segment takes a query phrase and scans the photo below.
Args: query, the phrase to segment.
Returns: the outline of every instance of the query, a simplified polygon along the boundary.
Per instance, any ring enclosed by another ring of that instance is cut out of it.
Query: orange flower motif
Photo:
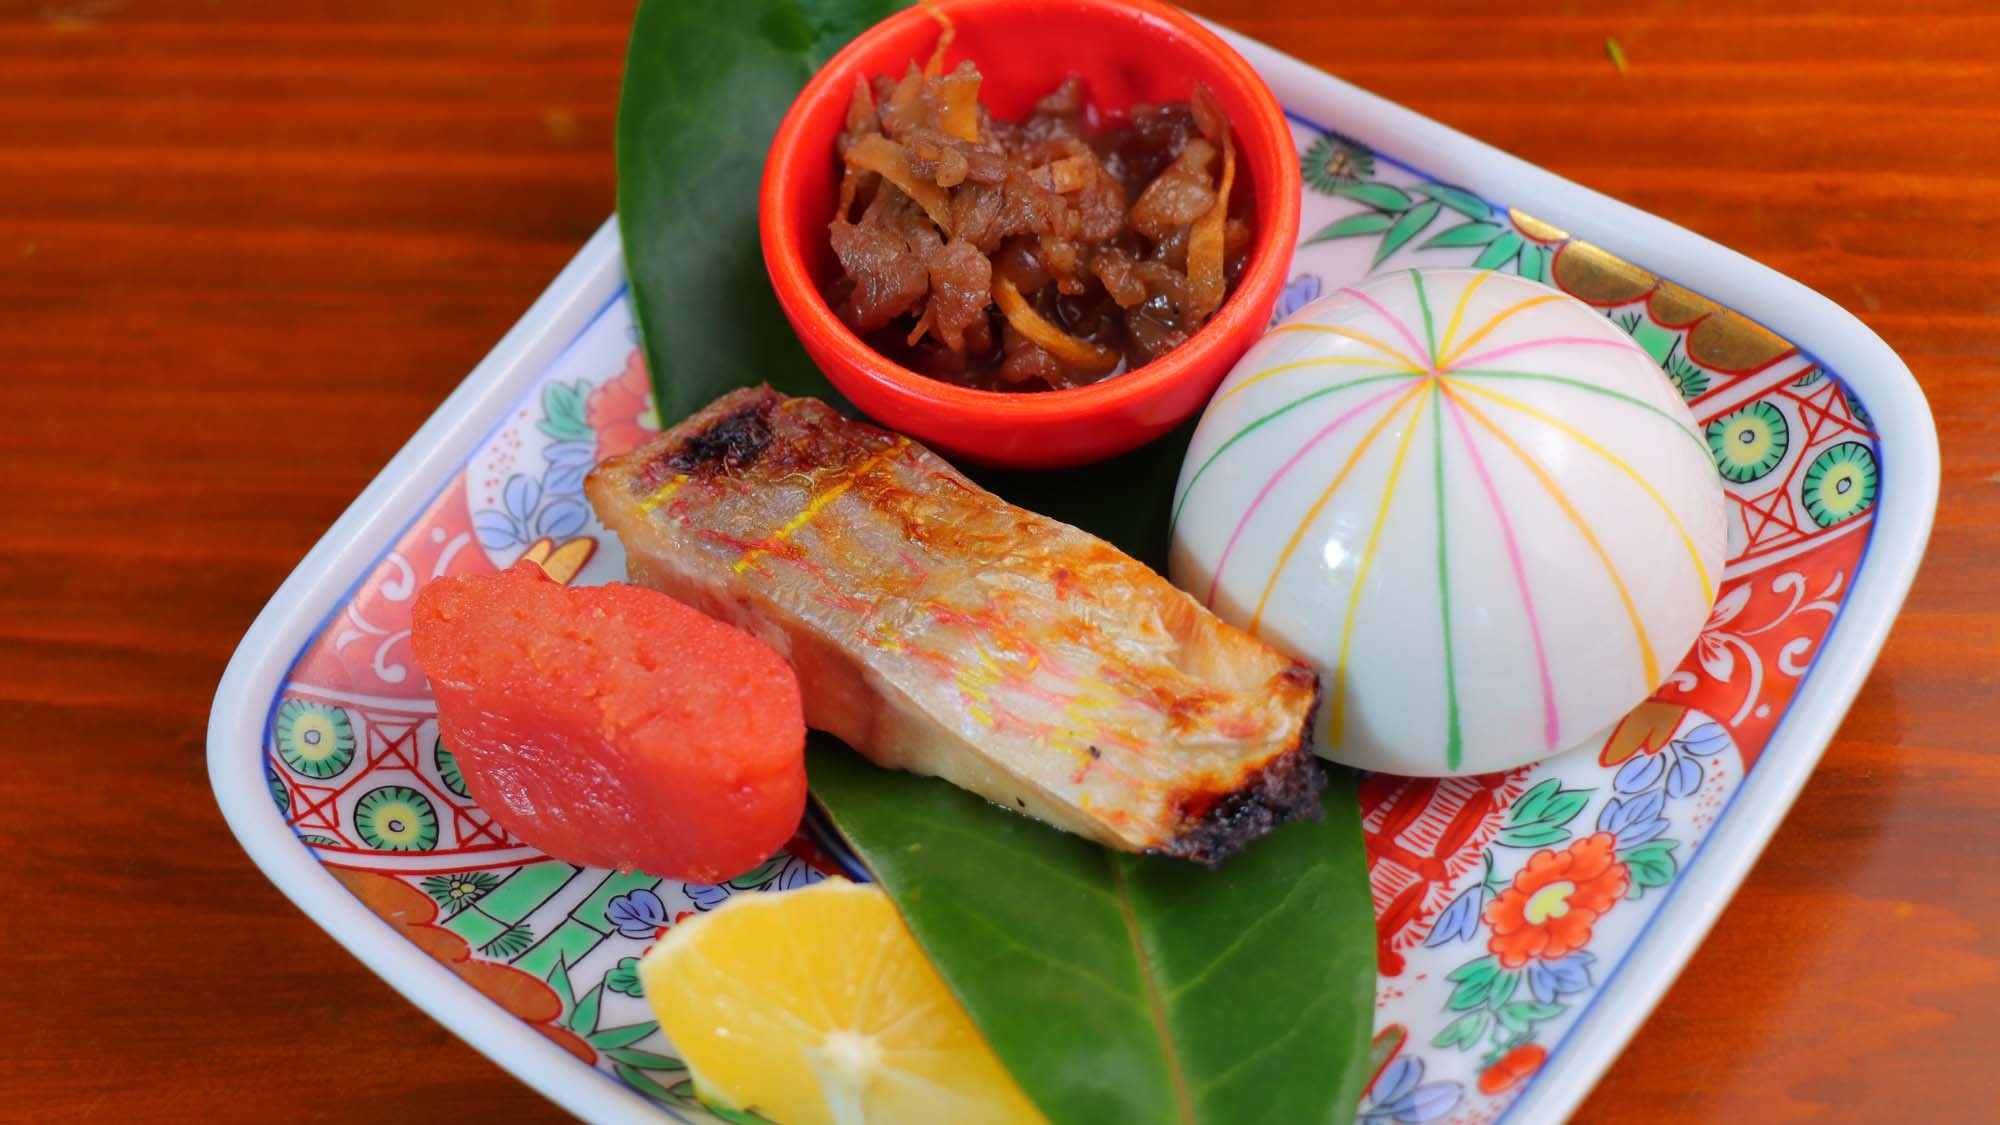
[[[1615,860],[1615,835],[1601,831],[1560,851],[1539,850],[1514,877],[1513,884],[1486,906],[1483,917],[1494,931],[1488,947],[1506,969],[1518,969],[1534,958],[1557,960],[1588,944],[1595,920],[1624,896],[1631,880],[1627,867]]]
[[[647,367],[641,354],[636,348],[630,355],[621,374],[592,391],[586,402],[586,422],[597,435],[596,458],[600,460],[630,451],[660,431],[659,421],[650,401],[650,382]]]
[[[1547,1052],[1542,1046],[1526,1043],[1511,1050],[1480,1074],[1476,1085],[1481,1093],[1489,1096],[1503,1093],[1513,1088],[1535,1073],[1545,1061]]]

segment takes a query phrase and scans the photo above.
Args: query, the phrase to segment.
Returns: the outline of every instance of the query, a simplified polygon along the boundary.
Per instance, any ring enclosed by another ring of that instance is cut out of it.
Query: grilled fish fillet
[[[788,658],[799,676],[807,724],[837,736],[878,764],[941,777],[1001,805],[1120,850],[1172,855],[1214,865],[1290,817],[1316,817],[1324,777],[1305,744],[1317,691],[1313,671],[1221,621],[1150,569],[1084,531],[1007,504],[911,440],[845,418],[818,400],[786,397],[766,387],[731,392],[645,446],[597,466],[585,486],[598,516],[624,543],[631,578],[753,632]]]

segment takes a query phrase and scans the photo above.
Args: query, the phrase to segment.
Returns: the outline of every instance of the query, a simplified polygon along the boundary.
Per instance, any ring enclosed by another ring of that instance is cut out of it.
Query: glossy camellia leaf
[[[1325,820],[1288,824],[1213,872],[1179,860],[1121,854],[1006,811],[942,781],[877,769],[833,740],[815,735],[807,764],[812,787],[842,834],[897,903],[907,924],[1017,1080],[1056,1125],[1114,1122],[1324,1122],[1349,1120],[1367,1077],[1375,981],[1374,936],[1352,775],[1340,770],[1324,798]]]
[[[643,0],[634,20],[617,123],[617,206],[634,307],[661,417],[671,423],[736,387],[765,381],[788,393],[830,397],[830,387],[799,345],[772,293],[761,256],[756,204],[766,151],[784,113],[813,70],[859,32],[905,5],[887,0]]]

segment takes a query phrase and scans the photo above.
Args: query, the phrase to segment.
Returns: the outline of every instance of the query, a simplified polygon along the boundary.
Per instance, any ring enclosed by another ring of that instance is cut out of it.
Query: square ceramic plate
[[[1254,43],[1231,36],[1289,109],[1307,173],[1303,237],[1278,314],[1373,271],[1468,264],[1544,279],[1599,308],[1659,361],[1705,429],[1731,498],[1729,564],[1714,615],[1681,669],[1607,741],[1518,772],[1437,782],[1371,776],[1362,794],[1380,931],[1377,1033],[1394,1052],[1360,1107],[1364,1122],[1556,1121],[1575,1107],[1683,966],[1787,810],[1865,677],[1918,565],[1935,509],[1939,457],[1927,404],[1905,365],[1863,324],[1799,284],[1669,223],[1588,191]],[[561,579],[590,584],[623,576],[622,553],[579,495],[588,466],[654,431],[613,228],[609,222],[312,550],[246,634],[217,692],[209,735],[210,774],[222,811],[253,860],[312,918],[423,1009],[559,1104],[591,1120],[705,1119],[641,998],[632,963],[661,930],[732,895],[811,882],[840,861],[806,837],[751,874],[717,887],[580,868],[542,857],[506,835],[467,798],[407,646],[410,597],[433,575],[491,572],[530,552]],[[1606,846],[1634,892],[1568,925],[1583,946],[1558,960],[1525,956],[1555,885],[1534,855]]]

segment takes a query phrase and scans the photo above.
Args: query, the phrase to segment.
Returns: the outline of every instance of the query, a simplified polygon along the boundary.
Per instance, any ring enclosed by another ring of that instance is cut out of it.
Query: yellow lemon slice
[[[1010,1125],[1044,1120],[1001,1064],[905,928],[889,899],[879,888],[832,879],[786,893],[736,895],[718,909],[674,928],[643,958],[639,970],[646,996],[704,1100],[730,1108],[755,1110],[784,1125]]]

